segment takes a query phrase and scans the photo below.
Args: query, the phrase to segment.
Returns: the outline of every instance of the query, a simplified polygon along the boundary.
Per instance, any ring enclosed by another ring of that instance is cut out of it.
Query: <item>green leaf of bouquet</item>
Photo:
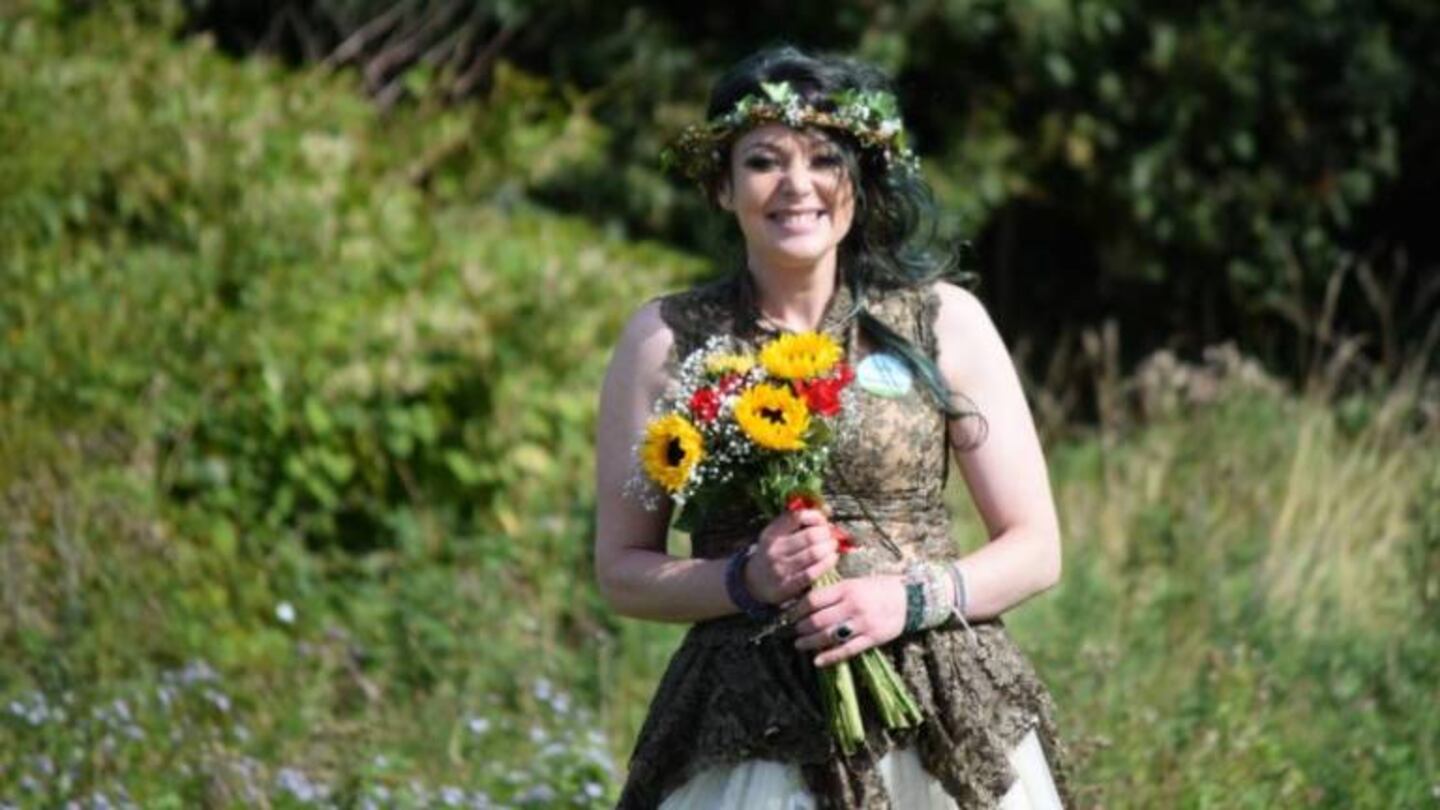
[[[681,509],[674,522],[675,528],[688,533],[694,531],[703,522],[702,509],[697,499],[691,499],[684,502]]]

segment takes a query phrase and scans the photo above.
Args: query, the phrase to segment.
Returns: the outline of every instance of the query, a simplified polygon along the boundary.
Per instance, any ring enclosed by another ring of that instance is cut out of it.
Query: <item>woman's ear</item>
[[[728,177],[721,177],[714,187],[714,198],[717,205],[724,210],[734,212],[734,206],[732,188]]]

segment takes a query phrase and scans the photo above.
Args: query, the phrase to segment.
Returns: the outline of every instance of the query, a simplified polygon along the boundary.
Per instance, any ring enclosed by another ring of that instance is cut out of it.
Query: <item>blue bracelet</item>
[[[745,565],[754,550],[753,545],[734,553],[728,561],[725,574],[725,584],[728,595],[732,602],[754,621],[767,621],[774,618],[779,612],[775,606],[760,602],[751,595],[745,584],[743,575]]]

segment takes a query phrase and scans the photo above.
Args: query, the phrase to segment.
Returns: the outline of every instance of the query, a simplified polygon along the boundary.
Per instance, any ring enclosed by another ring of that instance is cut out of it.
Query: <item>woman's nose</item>
[[[814,173],[805,161],[796,161],[791,163],[783,177],[783,185],[785,189],[797,195],[803,195],[809,193],[815,186],[815,180]]]

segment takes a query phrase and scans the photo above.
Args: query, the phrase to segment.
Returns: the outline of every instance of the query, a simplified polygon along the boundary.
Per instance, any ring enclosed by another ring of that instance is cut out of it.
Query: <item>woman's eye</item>
[[[839,167],[842,162],[839,154],[823,154],[816,156],[813,160],[813,165],[829,169]]]
[[[747,168],[758,171],[766,171],[772,168],[776,165],[774,160],[768,157],[758,156],[753,156],[746,159],[744,164]]]

